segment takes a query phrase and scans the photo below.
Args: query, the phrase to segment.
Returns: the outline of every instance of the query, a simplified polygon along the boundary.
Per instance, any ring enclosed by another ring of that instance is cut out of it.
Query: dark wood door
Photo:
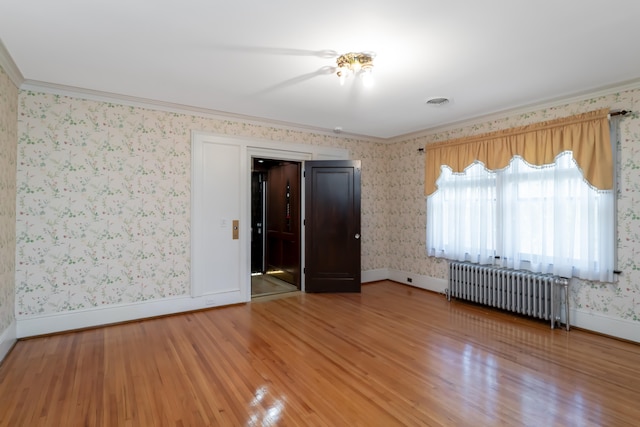
[[[360,292],[361,278],[360,201],[360,186],[361,164],[359,160],[341,161],[309,161],[305,163],[305,292]]]

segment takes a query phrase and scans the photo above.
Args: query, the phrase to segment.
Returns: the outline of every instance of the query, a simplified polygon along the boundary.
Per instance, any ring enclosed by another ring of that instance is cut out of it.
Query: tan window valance
[[[476,161],[480,161],[490,170],[497,170],[507,167],[512,158],[518,155],[531,164],[538,165],[552,164],[557,155],[566,151],[572,151],[574,158],[582,170],[586,180],[596,188],[604,190],[613,189],[613,164],[609,130],[608,109],[603,109],[584,114],[486,134],[429,144],[425,148],[425,195],[429,195],[436,191],[436,182],[441,172],[441,165],[449,166],[453,171],[459,173]]]

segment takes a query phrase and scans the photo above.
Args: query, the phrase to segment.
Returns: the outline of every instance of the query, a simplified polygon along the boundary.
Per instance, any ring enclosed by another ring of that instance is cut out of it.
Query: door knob
[[[355,239],[359,239],[360,238],[360,234],[358,233],[355,234]]]

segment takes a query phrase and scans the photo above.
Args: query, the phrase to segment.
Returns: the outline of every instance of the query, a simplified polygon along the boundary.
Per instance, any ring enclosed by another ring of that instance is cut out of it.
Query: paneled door
[[[360,200],[361,192],[360,186],[361,166],[360,160],[338,160],[334,161],[305,161],[305,261],[305,292],[360,292],[361,282]]]

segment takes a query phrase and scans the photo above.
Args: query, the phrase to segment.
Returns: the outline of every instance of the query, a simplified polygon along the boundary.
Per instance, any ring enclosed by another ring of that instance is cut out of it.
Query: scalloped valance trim
[[[485,134],[429,144],[425,148],[425,195],[431,195],[436,189],[436,182],[440,174],[441,166],[445,165],[459,173],[476,161],[480,161],[490,170],[497,170],[506,167],[514,156],[520,156],[530,164],[540,166],[553,163],[556,156],[565,151],[572,151],[575,159],[588,182],[597,189],[608,190],[613,189],[613,161],[609,132],[608,109],[602,109],[583,114]]]

